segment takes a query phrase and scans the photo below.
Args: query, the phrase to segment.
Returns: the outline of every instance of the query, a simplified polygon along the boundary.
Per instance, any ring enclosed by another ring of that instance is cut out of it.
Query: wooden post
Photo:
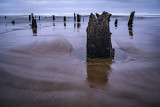
[[[66,16],[64,16],[64,21],[66,21]]]
[[[80,22],[81,20],[81,15],[77,14],[77,22]]]
[[[31,20],[31,15],[29,15],[29,20]]]
[[[130,17],[128,22],[128,26],[132,26],[134,17],[135,11],[133,11],[132,13],[131,11]]]
[[[32,28],[37,28],[37,27],[36,18],[35,20],[33,16],[32,23]]]
[[[76,14],[74,12],[74,21],[76,21]]]
[[[15,21],[13,19],[12,24],[15,25]]]
[[[95,15],[91,13],[88,24],[87,31],[87,56],[91,58],[109,58],[114,56],[114,49],[112,47],[111,39],[111,35],[109,26],[110,18],[111,14],[107,13],[108,12],[104,12],[98,17],[100,18],[96,18],[96,16]]]
[[[117,27],[118,21],[116,18],[114,25],[115,23],[115,27]]]
[[[34,18],[33,13],[31,13],[31,16],[33,20]]]
[[[54,15],[52,16],[53,20],[55,20],[55,16]]]

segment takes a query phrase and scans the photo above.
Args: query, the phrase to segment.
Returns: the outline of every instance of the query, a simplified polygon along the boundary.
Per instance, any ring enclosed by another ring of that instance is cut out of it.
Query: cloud
[[[27,1],[27,3],[37,5],[45,5],[50,4],[54,5],[61,4],[67,4],[65,5],[70,4],[75,4],[75,1]]]
[[[127,13],[127,14],[134,10],[137,12],[135,13],[156,13],[160,14],[160,8],[159,3],[160,5],[160,0],[82,0],[84,1],[80,0],[0,0],[0,14],[4,14],[10,13],[14,14],[20,13],[27,14],[32,12],[35,13],[39,14],[44,13],[51,13],[51,14],[55,13],[64,14],[76,12],[79,13],[91,13],[107,11],[111,13]]]

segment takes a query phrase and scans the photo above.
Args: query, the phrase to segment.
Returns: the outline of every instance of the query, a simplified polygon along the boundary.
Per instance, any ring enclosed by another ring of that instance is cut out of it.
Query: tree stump
[[[133,11],[132,13],[131,11],[130,17],[128,22],[128,26],[132,26],[134,17],[135,11]]]
[[[109,26],[110,18],[111,14],[107,13],[108,12],[103,12],[102,14],[98,16],[100,18],[96,18],[95,15],[91,13],[88,24],[87,31],[87,56],[91,58],[107,58],[114,57],[114,49],[112,47],[111,39],[111,35]]]
[[[81,15],[77,14],[77,22],[80,22],[81,20]]]

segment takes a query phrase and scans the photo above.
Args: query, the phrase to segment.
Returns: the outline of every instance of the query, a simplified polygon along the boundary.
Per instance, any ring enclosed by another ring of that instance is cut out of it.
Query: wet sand
[[[66,24],[66,28],[59,29],[59,25],[55,24],[55,30],[53,31],[56,35],[48,32],[44,37],[43,31],[52,29],[50,25],[46,30],[43,26],[38,32],[42,32],[42,34],[38,33],[36,37],[34,36],[21,35],[21,31],[18,30],[11,32],[0,34],[1,42],[0,61],[0,105],[4,107],[45,107],[107,107],[105,106],[113,107],[118,107],[116,106],[125,107],[160,107],[160,71],[159,63],[160,65],[159,46],[159,39],[157,39],[158,33],[151,35],[143,34],[147,32],[146,24],[142,29],[137,28],[139,22],[135,21],[135,25],[133,28],[134,32],[132,38],[129,35],[128,28],[124,27],[121,22],[116,29],[111,24],[112,40],[113,47],[116,49],[115,54],[115,58],[107,59],[94,59],[86,58],[86,37],[85,28],[87,22],[81,23],[81,27],[73,30],[70,29],[70,23]],[[24,33],[31,31],[31,29],[26,29]]]

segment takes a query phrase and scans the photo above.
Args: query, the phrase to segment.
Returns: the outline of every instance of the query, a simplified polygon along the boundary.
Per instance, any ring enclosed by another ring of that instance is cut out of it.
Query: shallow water
[[[111,16],[110,29],[112,33],[112,44],[115,49],[115,57],[108,59],[91,59],[86,57],[86,29],[89,17],[85,16],[81,23],[77,23],[73,21],[73,17],[67,17],[66,23],[63,22],[63,17],[57,17],[54,22],[50,16],[46,18],[43,16],[40,21],[37,19],[38,28],[33,31],[30,26],[31,22],[28,20],[28,16],[8,16],[5,21],[4,16],[0,16],[0,105],[18,107],[38,106],[57,107],[76,107],[86,107],[90,106],[95,107],[102,107],[111,106],[115,107],[119,106],[154,107],[160,107],[160,71],[160,52],[159,48],[160,44],[160,40],[159,36],[160,32],[160,17],[135,17],[133,28],[128,28],[127,25],[128,17]],[[118,21],[118,26],[114,27],[114,21],[117,17]],[[15,25],[10,24],[12,20],[15,20]]]

